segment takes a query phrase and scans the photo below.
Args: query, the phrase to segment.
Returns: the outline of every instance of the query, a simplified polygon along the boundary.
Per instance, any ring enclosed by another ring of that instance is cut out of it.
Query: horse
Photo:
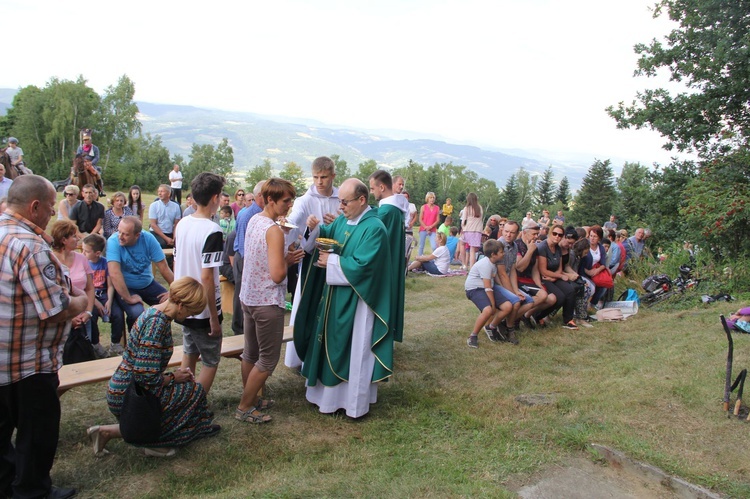
[[[98,172],[85,154],[77,154],[73,161],[73,165],[71,169],[71,184],[77,185],[80,190],[78,199],[83,199],[82,195],[83,187],[87,184],[91,184],[95,186],[100,185],[101,180]]]
[[[6,148],[0,148],[0,162],[5,168],[5,177],[12,180],[21,175],[28,174],[33,174],[33,172],[29,169],[22,163],[15,166],[11,164],[11,160]]]

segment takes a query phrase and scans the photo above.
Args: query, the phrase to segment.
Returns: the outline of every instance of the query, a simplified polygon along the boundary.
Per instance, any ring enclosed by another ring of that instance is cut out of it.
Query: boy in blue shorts
[[[478,348],[478,333],[483,326],[490,342],[506,341],[505,336],[498,330],[498,324],[512,311],[512,305],[501,293],[499,287],[495,285],[497,279],[498,263],[502,260],[504,253],[503,245],[498,240],[490,239],[483,244],[483,253],[486,257],[478,260],[468,273],[465,285],[466,297],[473,302],[480,311],[472,332],[467,341],[467,345],[472,348]],[[489,321],[489,326],[484,326]]]
[[[93,282],[95,290],[95,297],[93,313],[91,323],[91,332],[90,339],[95,351],[100,358],[107,357],[107,353],[101,345],[99,339],[98,318],[102,318],[103,322],[109,322],[109,316],[114,297],[115,290],[108,273],[107,260],[101,256],[107,242],[100,234],[91,234],[82,240],[82,253],[87,259],[93,271]],[[114,355],[121,355],[123,351],[120,342],[121,338],[112,336],[109,354]],[[118,329],[112,328],[112,331],[123,331],[122,326]],[[117,322],[117,318],[112,318]]]

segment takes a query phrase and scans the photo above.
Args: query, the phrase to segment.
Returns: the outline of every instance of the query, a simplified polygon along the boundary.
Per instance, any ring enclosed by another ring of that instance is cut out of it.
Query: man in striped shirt
[[[44,232],[50,219],[55,213],[56,193],[52,184],[42,176],[24,175],[13,182],[8,194],[8,207],[0,219],[0,455],[0,494],[16,497],[72,497],[76,490],[52,487],[50,473],[57,447],[61,411],[57,391],[59,381],[57,373],[62,363],[62,352],[72,319],[87,308],[88,298],[82,290],[72,288],[61,264],[52,253],[50,237]],[[15,446],[11,440],[14,428],[16,432]]]

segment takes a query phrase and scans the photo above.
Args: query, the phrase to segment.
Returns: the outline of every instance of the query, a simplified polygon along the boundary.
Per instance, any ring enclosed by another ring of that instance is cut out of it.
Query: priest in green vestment
[[[332,253],[316,251],[313,255],[319,267],[311,266],[303,277],[301,299],[294,324],[294,345],[303,362],[302,373],[307,379],[306,399],[317,405],[322,413],[332,413],[344,408],[347,415],[354,418],[360,417],[367,413],[371,404],[377,401],[377,383],[390,377],[393,372],[393,332],[388,323],[391,313],[392,274],[387,257],[389,241],[386,229],[374,210],[367,205],[369,194],[367,186],[357,179],[348,179],[338,188],[342,215],[329,225],[317,225],[318,220],[312,215],[307,225],[314,227],[312,236],[337,240],[337,246]]]
[[[404,249],[405,231],[404,219],[408,215],[409,205],[405,196],[393,194],[393,182],[390,173],[384,170],[377,170],[369,177],[370,191],[379,204],[377,210],[378,216],[383,223],[388,234],[389,242],[388,256],[389,270],[392,274],[392,287],[390,292],[391,302],[391,315],[388,319],[388,323],[393,332],[395,341],[401,342],[403,337],[406,262]]]

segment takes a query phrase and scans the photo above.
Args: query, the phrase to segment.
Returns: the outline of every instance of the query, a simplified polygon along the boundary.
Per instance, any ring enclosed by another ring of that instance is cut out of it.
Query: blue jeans
[[[126,303],[120,296],[116,294],[110,315],[112,330],[112,340],[119,341],[123,333],[123,322],[124,314],[127,314],[127,325],[129,331],[137,319],[144,311],[143,303],[130,304]],[[129,293],[139,295],[147,305],[154,305],[159,303],[159,296],[167,291],[164,287],[155,280],[153,280],[146,288],[140,289],[136,289],[128,288]]]
[[[418,257],[424,254],[425,241],[429,234],[430,241],[432,253],[437,247],[436,232],[419,231],[419,238]]]

